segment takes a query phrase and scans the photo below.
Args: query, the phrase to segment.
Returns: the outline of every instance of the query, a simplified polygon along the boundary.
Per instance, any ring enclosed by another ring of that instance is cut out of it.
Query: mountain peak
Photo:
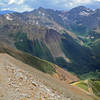
[[[73,8],[68,12],[76,12],[76,10],[79,14],[81,11],[87,11],[88,12],[93,11],[91,9],[84,6],[80,6]]]
[[[86,7],[84,6],[79,6],[77,7],[74,8],[86,9]]]
[[[47,10],[45,8],[41,7],[40,7],[36,10],[42,11]]]

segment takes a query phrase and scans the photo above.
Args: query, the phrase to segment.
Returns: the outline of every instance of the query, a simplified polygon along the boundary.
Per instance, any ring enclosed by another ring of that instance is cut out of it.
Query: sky
[[[100,0],[0,0],[0,10],[8,10],[20,12],[29,11],[31,11],[40,7],[53,9],[58,10],[68,10],[77,6],[81,6],[80,5],[95,9],[98,8],[100,8]]]

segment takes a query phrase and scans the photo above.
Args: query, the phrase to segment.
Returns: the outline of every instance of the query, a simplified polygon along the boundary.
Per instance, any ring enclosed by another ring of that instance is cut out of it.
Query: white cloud
[[[81,5],[87,5],[91,4],[95,6],[93,7],[97,7],[94,5],[97,4],[99,1],[100,3],[100,0],[0,0],[0,9],[8,9],[6,8],[13,10],[20,11],[21,12],[26,10],[29,11],[35,8],[37,8],[41,6],[42,7],[48,8],[59,9],[68,9]]]
[[[77,4],[88,3],[89,3],[93,0],[73,0],[73,2],[76,2]]]
[[[24,0],[18,0],[17,3],[18,5],[19,3],[19,5],[24,3]]]
[[[29,7],[30,6],[25,5],[23,6],[13,8],[13,11],[19,12],[32,11],[34,9]],[[1,9],[2,11],[7,10],[12,10],[12,8],[3,8]]]
[[[24,12],[25,11],[32,11],[34,8],[29,7],[28,5],[24,5],[20,7],[19,10],[17,8],[16,11]]]
[[[1,8],[1,11],[10,10],[12,9],[9,8]]]
[[[27,5],[21,5],[21,6],[13,8],[14,11],[22,12],[27,11],[32,11],[34,9],[30,7]]]
[[[24,0],[9,0],[8,3],[9,5],[14,4],[18,4],[19,5],[24,3]]]
[[[8,3],[9,5],[17,2],[15,1],[17,0],[9,0]]]
[[[77,6],[82,4],[86,4],[91,3],[91,0],[73,0],[68,3],[72,6]]]

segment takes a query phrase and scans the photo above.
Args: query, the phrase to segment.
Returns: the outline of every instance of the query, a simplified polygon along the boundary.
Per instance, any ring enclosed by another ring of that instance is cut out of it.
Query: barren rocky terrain
[[[76,88],[76,87],[69,86],[68,84],[64,84],[60,81],[53,78],[49,75],[39,71],[21,62],[6,54],[0,54],[0,100],[94,100],[93,97],[92,97]]]

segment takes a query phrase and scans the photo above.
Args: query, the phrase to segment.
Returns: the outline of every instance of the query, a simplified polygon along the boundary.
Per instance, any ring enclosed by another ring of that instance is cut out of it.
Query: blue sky
[[[0,10],[11,10],[20,12],[29,11],[30,11],[39,7],[49,8],[59,10],[68,10],[74,7],[82,5],[85,6],[95,9],[96,8],[100,8],[100,0],[0,0]]]

